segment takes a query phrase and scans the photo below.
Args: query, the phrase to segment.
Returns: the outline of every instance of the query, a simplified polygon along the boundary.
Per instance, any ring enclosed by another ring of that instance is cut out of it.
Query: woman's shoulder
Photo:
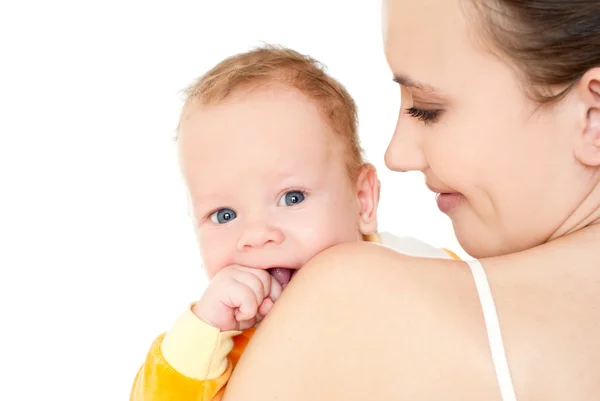
[[[282,399],[438,399],[441,393],[448,400],[499,398],[498,386],[481,306],[473,277],[466,262],[402,254],[386,246],[364,242],[337,245],[316,256],[295,277],[262,324],[233,375],[225,399],[263,400],[278,397]],[[596,340],[600,332],[597,291],[600,273],[597,251],[597,237],[588,236],[575,241],[561,241],[539,249],[482,261],[490,283],[508,356],[508,363],[520,398],[530,399],[528,392],[532,391],[543,399],[589,399],[589,394],[597,394],[600,356]],[[555,397],[559,388],[570,388],[568,397]],[[562,382],[548,382],[553,377],[561,377]]]
[[[446,280],[452,276],[461,281],[468,277],[468,265],[461,261],[450,251],[432,246],[426,243],[410,237],[401,238],[388,235],[380,235],[381,240],[377,242],[373,241],[352,242],[339,244],[329,248],[316,256],[304,266],[297,276],[308,276],[317,273],[321,279],[329,277],[335,279],[338,274],[344,275],[345,279],[360,278],[364,274],[370,275],[374,273],[397,276],[402,274],[421,275],[433,278],[440,275]]]
[[[487,342],[476,292],[466,264],[456,260],[419,257],[400,253],[390,248],[373,243],[362,242],[341,244],[328,249],[314,258],[297,274],[255,335],[240,365],[244,373],[232,379],[231,394],[243,394],[236,389],[244,389],[245,400],[264,399],[276,394],[285,399],[370,399],[371,382],[383,385],[374,392],[378,399],[396,399],[399,394],[423,394],[423,389],[431,389],[431,400],[438,395],[456,393],[456,380],[462,380],[475,370],[480,371],[477,382],[471,384],[470,393],[485,398],[496,385],[493,370],[480,374],[488,368]],[[439,373],[448,376],[431,387],[431,380]],[[260,388],[254,396],[247,392],[249,387]],[[268,358],[260,357],[265,352],[270,353]],[[312,383],[309,389],[301,384]]]
[[[377,319],[374,310],[384,310],[389,308],[388,313],[394,311],[396,316],[402,316],[436,331],[452,317],[454,329],[464,323],[463,328],[467,330],[472,327],[474,321],[479,322],[481,316],[479,299],[471,272],[466,262],[447,256],[441,257],[422,256],[400,252],[394,248],[375,243],[365,242],[339,244],[330,248],[314,258],[296,275],[292,288],[298,288],[302,292],[305,285],[314,295],[322,290],[322,295],[330,298],[334,297],[348,306],[353,305],[360,315],[369,314],[375,321],[364,323],[376,325],[383,320],[388,324],[398,324],[397,329],[408,330],[402,320]],[[423,332],[417,328],[415,334],[422,336]]]

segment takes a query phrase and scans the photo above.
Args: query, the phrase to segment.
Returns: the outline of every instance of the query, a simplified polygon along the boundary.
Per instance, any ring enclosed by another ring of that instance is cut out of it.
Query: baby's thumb
[[[274,303],[279,298],[283,290],[281,284],[277,280],[272,277],[271,276],[270,294],[269,292],[268,298],[270,298]]]
[[[269,298],[265,298],[261,304],[258,310],[258,314],[263,317],[266,316],[271,309],[274,304],[274,302]]]

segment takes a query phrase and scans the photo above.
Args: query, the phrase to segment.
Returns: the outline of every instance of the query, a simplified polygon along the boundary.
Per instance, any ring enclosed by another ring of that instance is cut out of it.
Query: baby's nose
[[[277,245],[282,243],[285,237],[280,229],[263,224],[259,225],[254,225],[246,228],[239,239],[238,246],[238,251],[244,251],[256,248],[261,248],[270,245]]]

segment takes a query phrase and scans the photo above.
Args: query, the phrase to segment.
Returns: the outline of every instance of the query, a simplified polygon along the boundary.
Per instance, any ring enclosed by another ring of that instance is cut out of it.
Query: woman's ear
[[[600,166],[600,68],[595,68],[588,71],[582,78],[575,88],[577,98],[582,106],[584,122],[581,130],[577,133],[575,151],[575,156],[583,165],[591,167],[596,167]]]
[[[375,167],[372,164],[366,163],[360,167],[356,182],[356,192],[359,208],[359,229],[362,235],[374,234],[377,230],[377,210],[379,202],[380,190],[380,184]]]

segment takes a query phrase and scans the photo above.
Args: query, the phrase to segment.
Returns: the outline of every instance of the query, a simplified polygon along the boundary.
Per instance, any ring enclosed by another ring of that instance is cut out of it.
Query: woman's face
[[[419,170],[424,173],[428,187],[438,195],[438,207],[451,218],[458,239],[466,252],[475,257],[492,256],[530,248],[572,228],[570,218],[590,190],[590,175],[574,155],[574,139],[585,123],[575,103],[567,99],[551,110],[537,110],[536,105],[528,99],[514,68],[486,48],[478,38],[474,13],[466,12],[467,2],[459,0],[386,0],[384,5],[383,35],[387,60],[396,80],[401,86],[402,105],[395,131],[386,154],[386,163],[389,168],[399,171]]]

